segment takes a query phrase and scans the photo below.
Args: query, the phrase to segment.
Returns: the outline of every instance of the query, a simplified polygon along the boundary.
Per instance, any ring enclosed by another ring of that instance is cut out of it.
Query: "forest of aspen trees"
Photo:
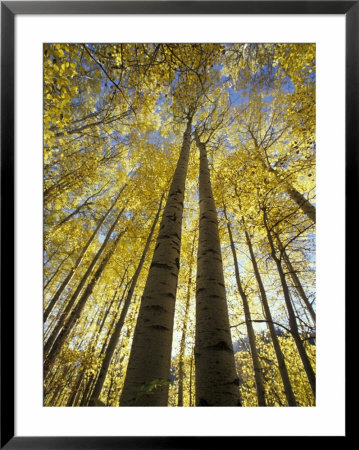
[[[43,405],[51,406],[315,406],[316,320],[315,293],[315,150],[315,44],[52,44],[43,46],[44,151],[43,156],[44,195],[44,294]]]

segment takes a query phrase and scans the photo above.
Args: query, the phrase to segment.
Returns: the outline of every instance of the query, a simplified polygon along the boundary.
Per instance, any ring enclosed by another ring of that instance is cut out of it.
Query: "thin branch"
[[[86,44],[82,44],[84,48],[93,61],[99,66],[102,71],[115,87],[121,94],[124,99],[128,105],[129,107],[134,113],[136,115],[135,109],[133,107],[129,102],[126,97],[123,91],[120,87],[111,77],[103,66],[92,54],[87,47]]]
[[[239,323],[235,325],[230,326],[230,328],[238,327],[239,326],[247,323],[248,322],[254,322],[263,323],[263,322],[267,323],[271,323],[280,327],[284,328],[288,333],[292,333],[290,329],[289,329],[283,325],[273,321],[263,320],[255,320],[251,319],[253,320],[247,320],[243,322]]]

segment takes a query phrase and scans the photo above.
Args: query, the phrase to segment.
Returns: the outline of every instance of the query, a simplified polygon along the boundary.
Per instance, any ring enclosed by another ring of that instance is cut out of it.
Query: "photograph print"
[[[48,43],[43,45],[43,282],[43,405],[48,407],[111,406],[157,406],[180,407],[220,406],[315,407],[316,375],[316,272],[315,249],[316,195],[316,46],[308,43],[183,43]]]

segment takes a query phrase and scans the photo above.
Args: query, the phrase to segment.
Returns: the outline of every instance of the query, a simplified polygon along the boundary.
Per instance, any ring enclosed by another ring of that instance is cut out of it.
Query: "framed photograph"
[[[354,220],[348,220],[351,205],[358,200],[358,45],[359,7],[357,1],[97,1],[61,2],[1,1],[1,448],[197,448],[247,437],[346,437],[345,342],[345,294],[351,291],[352,280],[346,236],[354,235]]]

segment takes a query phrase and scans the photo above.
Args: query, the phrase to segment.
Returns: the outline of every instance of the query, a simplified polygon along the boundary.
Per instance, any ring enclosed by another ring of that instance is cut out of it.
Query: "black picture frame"
[[[237,440],[244,437],[71,437],[27,437],[14,435],[15,410],[14,405],[14,216],[14,33],[14,19],[17,14],[336,14],[345,15],[346,23],[346,236],[356,236],[356,222],[349,219],[352,206],[358,204],[358,191],[359,91],[359,1],[234,1],[7,1],[1,2],[1,255],[1,384],[0,388],[1,402],[1,435],[0,448],[13,449],[147,449],[197,448],[238,444]],[[353,241],[349,249],[346,239],[346,297],[350,291],[354,292],[354,268],[350,262],[350,255],[354,254]]]

